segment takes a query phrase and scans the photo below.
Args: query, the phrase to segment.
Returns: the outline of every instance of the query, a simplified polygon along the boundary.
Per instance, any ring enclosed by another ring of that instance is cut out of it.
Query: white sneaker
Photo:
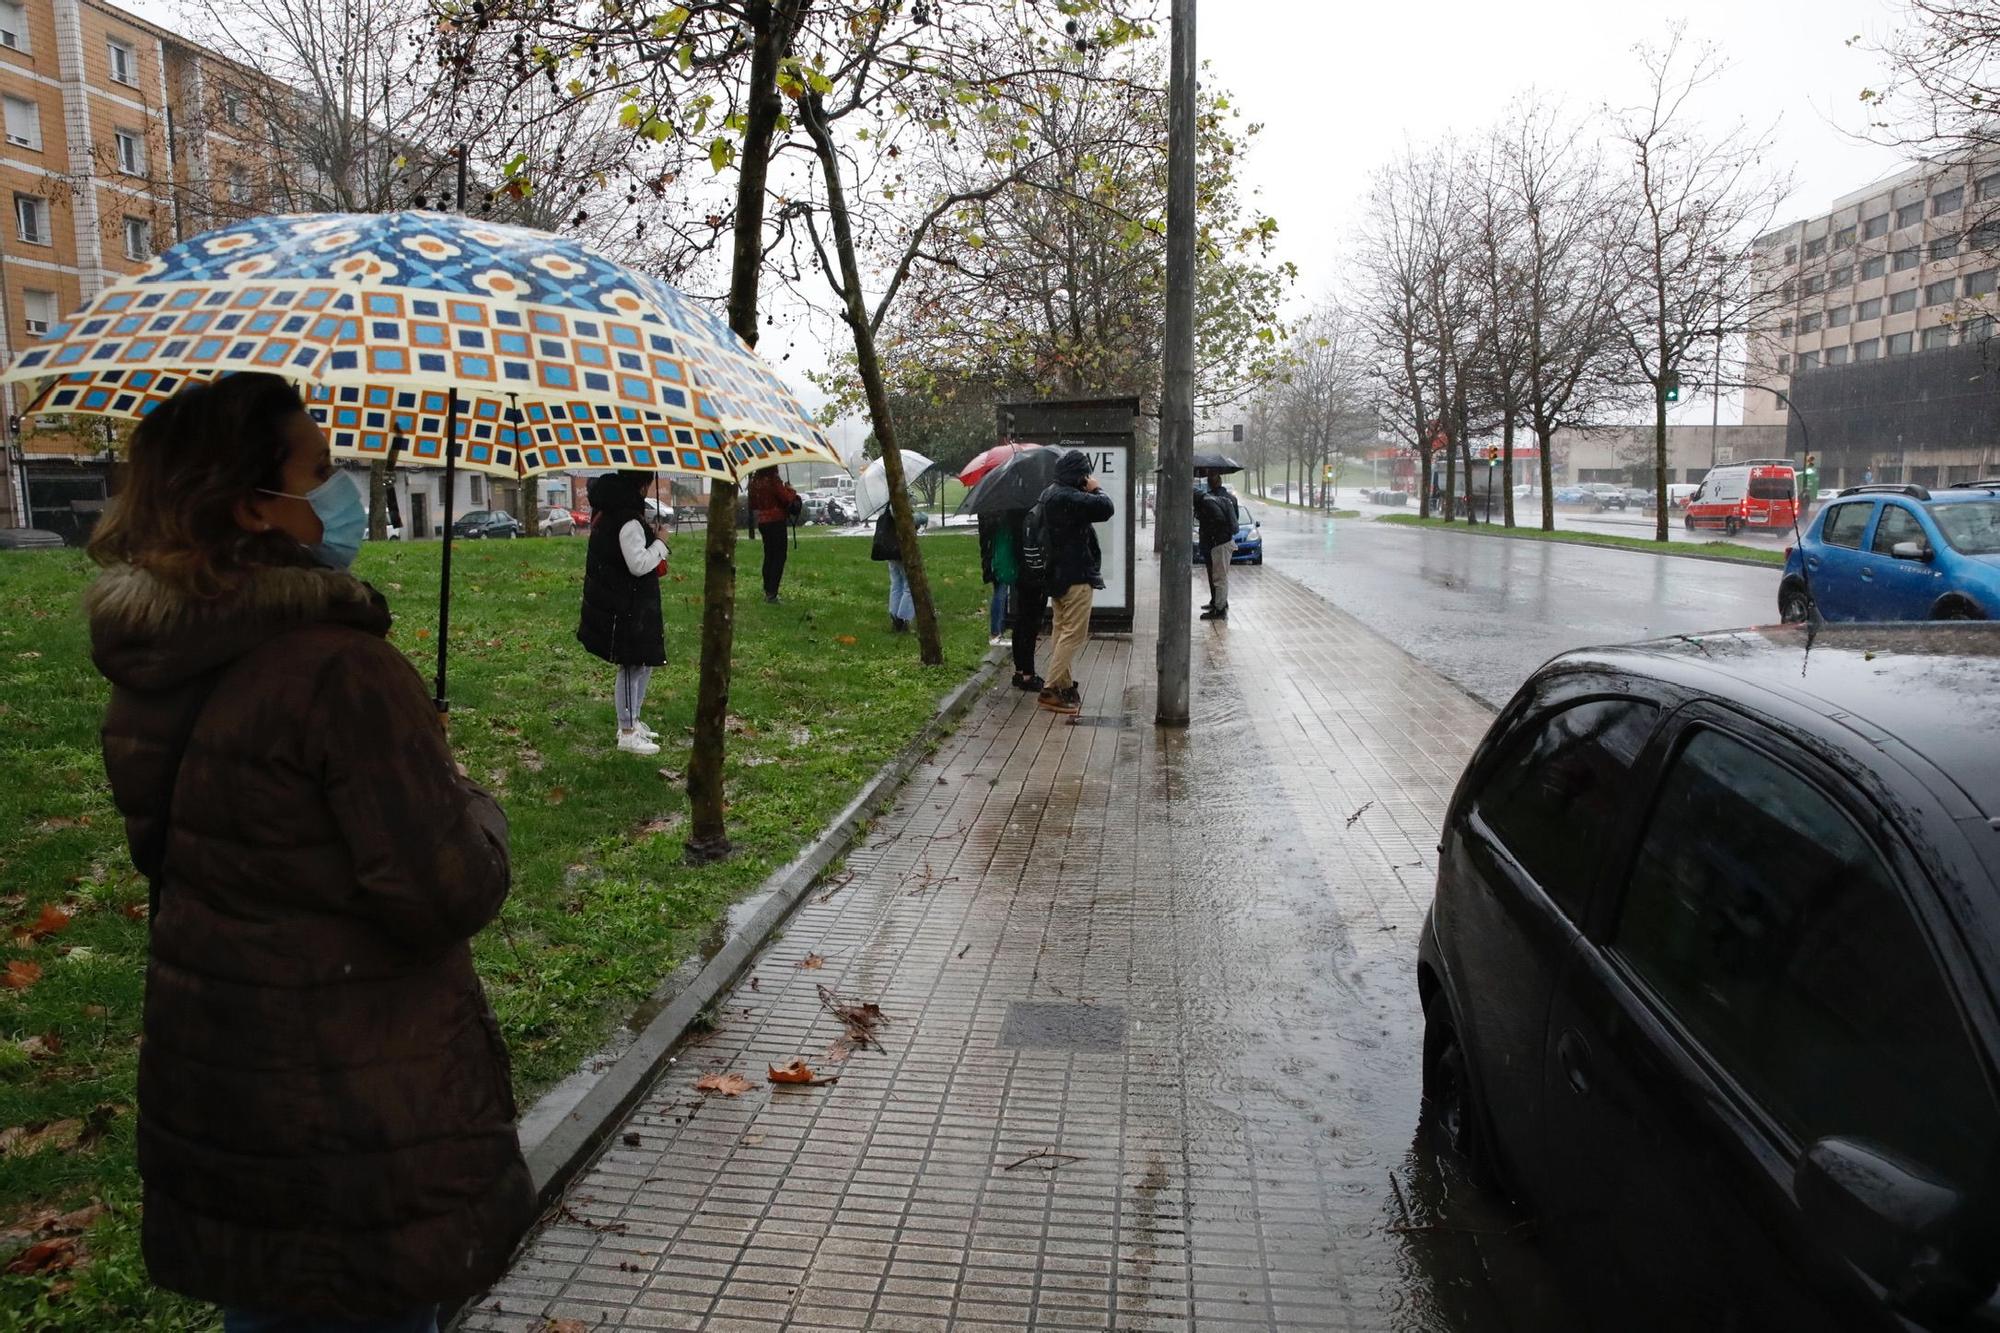
[[[1010,636],[1004,633],[992,636],[989,641],[990,646],[999,647],[1008,646],[1013,642]]]
[[[642,722],[635,723],[634,731],[647,740],[657,742],[659,738],[659,734]]]
[[[631,732],[619,732],[617,747],[619,751],[644,756],[650,756],[660,754],[660,746],[636,730]]]

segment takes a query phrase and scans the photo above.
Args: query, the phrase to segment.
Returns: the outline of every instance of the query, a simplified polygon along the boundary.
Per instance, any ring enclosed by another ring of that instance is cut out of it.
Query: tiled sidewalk
[[[1196,723],[1184,733],[1152,727],[1153,639],[1092,641],[1079,668],[1087,706],[1075,726],[1008,689],[989,695],[913,779],[836,881],[809,900],[730,997],[714,1031],[688,1048],[506,1279],[464,1322],[482,1333],[540,1331],[551,1316],[593,1327],[696,1329],[1456,1328],[1491,1325],[1465,1276],[1467,1238],[1390,1229],[1430,1215],[1437,1187],[1414,1163],[1420,1029],[1412,977],[1415,936],[1430,889],[1438,819],[1467,752],[1491,717],[1482,706],[1273,571],[1239,570],[1228,624],[1196,627]],[[881,1047],[838,1058],[842,1026],[821,1004],[820,987],[882,1007]],[[838,1084],[773,1088],[764,1069],[801,1057]],[[754,1086],[738,1098],[693,1089],[705,1071],[741,1072]]]

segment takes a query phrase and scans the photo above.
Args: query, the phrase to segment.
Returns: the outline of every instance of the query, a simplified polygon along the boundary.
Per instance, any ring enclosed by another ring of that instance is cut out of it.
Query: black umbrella
[[[1193,471],[1197,473],[1211,472],[1230,474],[1243,471],[1243,465],[1222,454],[1209,452],[1196,452],[1193,456]]]
[[[979,514],[1029,510],[1055,478],[1057,464],[1067,450],[1052,448],[1025,450],[987,474],[966,495],[956,512]]]

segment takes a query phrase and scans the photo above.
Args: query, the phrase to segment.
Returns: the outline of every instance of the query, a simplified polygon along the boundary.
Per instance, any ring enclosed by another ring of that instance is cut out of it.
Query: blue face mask
[[[358,554],[368,521],[367,511],[358,488],[347,474],[338,472],[304,496],[274,490],[265,493],[306,501],[322,522],[322,541],[307,548],[309,553],[326,566],[343,571],[349,569]]]

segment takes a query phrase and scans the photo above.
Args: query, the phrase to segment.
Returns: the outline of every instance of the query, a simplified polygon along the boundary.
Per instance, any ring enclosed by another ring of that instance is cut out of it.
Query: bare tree
[[[1769,225],[1790,186],[1786,180],[1761,172],[1771,135],[1752,135],[1740,124],[1722,136],[1708,139],[1692,123],[1692,104],[1725,70],[1713,48],[1689,46],[1683,24],[1674,24],[1664,47],[1641,46],[1638,53],[1646,78],[1646,100],[1619,115],[1614,138],[1628,156],[1625,187],[1635,202],[1635,216],[1615,254],[1619,299],[1614,310],[1626,356],[1626,382],[1650,395],[1654,420],[1654,484],[1656,495],[1656,540],[1668,541],[1666,394],[1679,386],[1683,367],[1704,341],[1745,334],[1770,304],[1769,295],[1753,288],[1752,242]]]

